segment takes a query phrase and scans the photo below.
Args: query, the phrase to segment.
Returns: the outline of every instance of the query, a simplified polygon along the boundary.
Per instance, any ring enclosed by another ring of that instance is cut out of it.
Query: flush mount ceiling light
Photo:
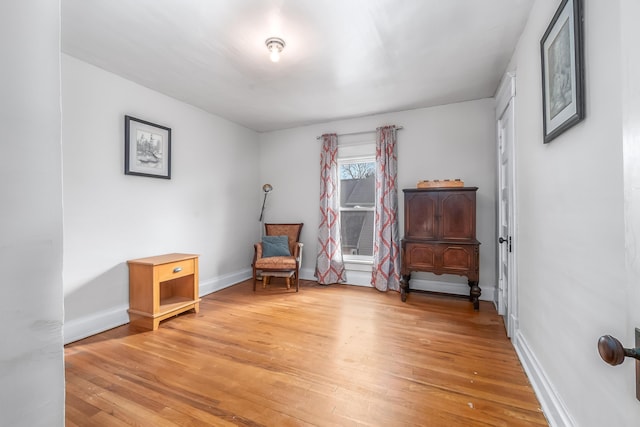
[[[270,52],[270,59],[274,62],[278,62],[280,58],[280,53],[285,48],[285,43],[283,39],[276,37],[273,37],[266,39],[265,44]]]

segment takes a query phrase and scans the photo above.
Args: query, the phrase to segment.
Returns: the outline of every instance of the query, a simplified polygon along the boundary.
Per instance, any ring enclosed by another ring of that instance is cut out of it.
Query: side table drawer
[[[189,260],[178,261],[157,266],[159,282],[162,282],[178,278],[189,275],[194,274],[194,259],[187,259]]]

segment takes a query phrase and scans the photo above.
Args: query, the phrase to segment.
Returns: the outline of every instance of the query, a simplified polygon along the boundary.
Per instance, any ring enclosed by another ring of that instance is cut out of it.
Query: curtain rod
[[[347,136],[365,134],[374,133],[378,130],[376,129],[377,130],[365,131],[353,132],[349,133],[337,134],[337,136]],[[394,130],[402,130],[403,128],[403,126],[399,126],[394,128],[396,129]],[[316,139],[318,140],[322,138],[322,134],[321,136],[317,136]]]

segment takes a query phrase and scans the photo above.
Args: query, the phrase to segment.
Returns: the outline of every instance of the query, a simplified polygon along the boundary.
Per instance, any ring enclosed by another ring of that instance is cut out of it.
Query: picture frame
[[[583,24],[583,0],[562,0],[540,42],[542,65],[543,125],[544,143],[548,143],[585,118],[585,96]]]
[[[148,121],[125,115],[125,174],[167,179],[171,179],[171,129]]]

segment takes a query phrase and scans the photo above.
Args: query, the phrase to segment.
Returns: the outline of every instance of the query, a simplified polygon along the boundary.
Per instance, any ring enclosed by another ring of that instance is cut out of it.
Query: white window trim
[[[373,256],[351,255],[343,255],[343,262],[349,265],[345,267],[350,270],[355,270],[370,271],[373,264]]]
[[[343,254],[343,261],[347,270],[370,271],[373,264],[373,256]],[[339,170],[343,163],[366,162],[371,162],[376,163],[375,154],[370,155],[346,156],[338,157],[338,166]],[[375,207],[355,208],[344,208],[340,206],[339,209],[340,212],[347,211],[368,211],[375,212]],[[339,193],[337,197],[341,197]]]

